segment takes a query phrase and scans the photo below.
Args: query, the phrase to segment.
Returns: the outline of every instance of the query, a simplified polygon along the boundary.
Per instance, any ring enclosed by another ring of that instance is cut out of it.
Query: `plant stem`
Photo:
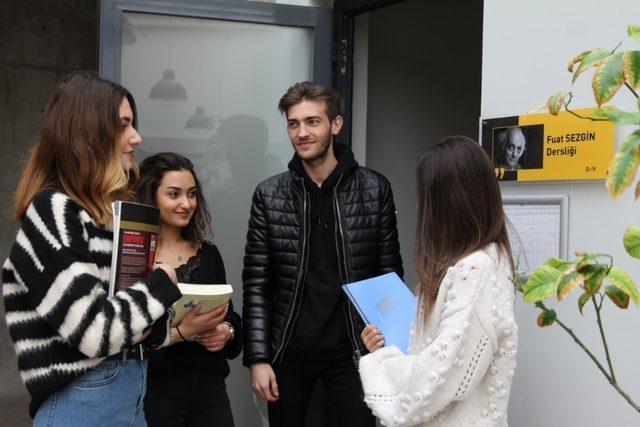
[[[636,98],[639,98],[639,96],[637,92],[626,82],[625,81],[625,86],[629,89]]]
[[[639,412],[640,412],[640,406],[632,400],[630,396],[616,383],[613,384],[613,386],[624,399],[635,409]]]
[[[640,412],[640,406],[622,389],[614,378],[612,378],[597,358],[582,342],[573,331],[572,329],[567,326],[556,317],[555,323],[556,323],[569,334],[578,345],[588,355],[615,390],[637,411]],[[535,304],[537,308],[547,309],[543,303],[539,301]],[[607,349],[606,344],[604,349]],[[597,310],[598,316],[599,318],[599,313]]]
[[[621,40],[616,46],[610,53],[611,55],[614,54],[617,49],[621,46],[622,42]]]
[[[607,342],[605,336],[601,317],[600,313],[601,309],[601,305],[599,306],[596,301],[595,296],[592,296],[591,299],[594,306],[597,318],[597,321],[605,352],[611,378],[613,384],[617,384],[616,379],[612,364]]]
[[[585,116],[583,116],[573,111],[568,108],[567,104],[565,104],[565,110],[569,113],[578,118],[593,121],[610,121],[610,119],[597,118]]]
[[[613,384],[611,376],[609,374],[597,358],[583,343],[577,336],[572,329],[567,326],[557,318],[556,318],[555,322],[571,336],[574,340],[587,354],[592,360],[607,379],[609,383]],[[541,302],[537,302],[536,306],[542,309],[547,309],[545,305]]]

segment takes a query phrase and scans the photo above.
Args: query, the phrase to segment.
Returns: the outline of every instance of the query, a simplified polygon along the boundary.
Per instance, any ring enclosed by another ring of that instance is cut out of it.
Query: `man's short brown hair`
[[[288,110],[293,106],[305,101],[325,101],[326,105],[326,113],[331,123],[340,113],[340,94],[336,91],[319,84],[314,83],[307,81],[297,83],[290,87],[287,91],[281,98],[278,104],[279,111],[287,116]]]

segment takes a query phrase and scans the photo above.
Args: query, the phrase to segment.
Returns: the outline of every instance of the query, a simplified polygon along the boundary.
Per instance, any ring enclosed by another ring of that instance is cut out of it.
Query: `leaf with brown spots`
[[[596,294],[600,290],[602,283],[605,278],[607,274],[608,266],[603,264],[588,264],[578,270],[585,275],[585,279],[583,283],[583,288],[586,294],[590,296]]]
[[[628,307],[630,298],[629,295],[615,285],[609,285],[605,287],[605,292],[607,296],[611,299],[614,304],[620,308],[625,309]]]
[[[584,293],[579,297],[578,304],[579,310],[582,315],[583,313],[583,307],[591,298],[590,294]]]
[[[599,106],[611,99],[625,81],[624,68],[622,57],[623,53],[619,52],[607,56],[597,68],[592,81],[592,87],[595,99]]]
[[[553,324],[557,318],[557,315],[554,309],[543,309],[541,313],[538,315],[537,319],[537,323],[539,327],[544,327],[549,326]]]
[[[574,74],[572,79],[572,83],[574,83],[580,74],[592,67],[595,67],[601,64],[601,62],[611,54],[609,50],[601,48],[599,48],[589,52],[580,62]]]
[[[591,50],[587,51],[585,51],[573,57],[570,61],[568,65],[567,69],[570,73],[574,73],[574,68],[573,70],[575,64],[581,62],[587,55],[591,53]]]
[[[623,65],[625,77],[627,82],[631,87],[635,88],[640,86],[640,51],[628,51],[623,53]]]
[[[549,113],[553,115],[557,115],[565,104],[565,100],[570,94],[570,92],[559,92],[548,98],[546,105]]]
[[[557,298],[560,300],[564,299],[568,294],[580,284],[584,282],[585,278],[584,274],[572,267],[564,272],[558,277],[556,294],[557,292]]]
[[[608,274],[606,278],[609,282],[613,283],[617,289],[619,289],[628,295],[633,301],[636,305],[640,305],[640,296],[638,290],[636,286],[629,275],[623,270],[617,267],[612,267]]]

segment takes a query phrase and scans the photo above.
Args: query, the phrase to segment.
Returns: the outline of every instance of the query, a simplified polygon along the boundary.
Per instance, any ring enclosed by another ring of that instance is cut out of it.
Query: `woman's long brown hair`
[[[440,284],[448,269],[461,259],[491,243],[497,243],[502,256],[506,256],[513,270],[513,262],[507,232],[499,186],[490,160],[478,143],[464,136],[451,136],[426,150],[417,161],[418,220],[414,256],[415,265],[420,281],[417,294],[421,305],[422,325],[426,324],[429,312],[437,297]]]
[[[21,219],[36,194],[45,188],[53,188],[63,192],[86,209],[97,222],[105,224],[111,220],[111,202],[117,199],[129,200],[133,197],[129,187],[138,174],[135,167],[128,173],[124,171],[116,141],[122,131],[119,116],[119,108],[124,99],[128,100],[134,115],[134,126],[136,126],[136,107],[132,95],[122,86],[89,73],[82,72],[70,75],[60,82],[44,112],[39,136],[31,151],[19,182],[14,201],[13,215],[17,220]]]

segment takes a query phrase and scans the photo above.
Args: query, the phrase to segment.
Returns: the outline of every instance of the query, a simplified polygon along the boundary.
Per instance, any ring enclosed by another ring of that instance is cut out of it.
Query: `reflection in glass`
[[[124,86],[130,89],[136,98],[143,144],[136,151],[138,161],[150,154],[165,151],[179,152],[191,160],[202,183],[212,216],[213,240],[220,249],[225,260],[228,282],[234,286],[234,304],[241,311],[242,289],[241,276],[246,232],[252,195],[257,184],[269,176],[284,171],[293,153],[286,131],[285,120],[277,109],[277,101],[294,82],[312,79],[312,29],[179,17],[124,12],[137,37],[136,43],[123,50],[121,74]],[[234,360],[228,386],[237,426],[254,426],[266,423],[265,406],[259,404],[260,412],[255,409],[253,394],[248,386],[247,371]],[[148,98],[160,70],[168,69],[179,77],[188,98],[175,108],[167,108]],[[167,41],[171,46],[171,65],[167,66]]]
[[[169,33],[168,56],[168,64],[167,68],[163,73],[161,80],[154,84],[149,93],[149,98],[161,105],[174,107],[183,104],[188,99],[186,90],[182,84],[176,81],[175,72],[171,69],[172,51],[172,18],[170,15],[169,20]]]
[[[188,99],[184,86],[175,80],[175,71],[168,69],[163,72],[162,79],[155,84],[151,89],[149,94],[149,98],[155,101],[159,101],[160,105],[171,106],[175,106],[180,105]]]
[[[186,129],[197,132],[209,133],[209,131],[214,129],[216,125],[218,120],[213,116],[207,115],[203,106],[197,106],[194,114],[189,117],[185,125]]]

